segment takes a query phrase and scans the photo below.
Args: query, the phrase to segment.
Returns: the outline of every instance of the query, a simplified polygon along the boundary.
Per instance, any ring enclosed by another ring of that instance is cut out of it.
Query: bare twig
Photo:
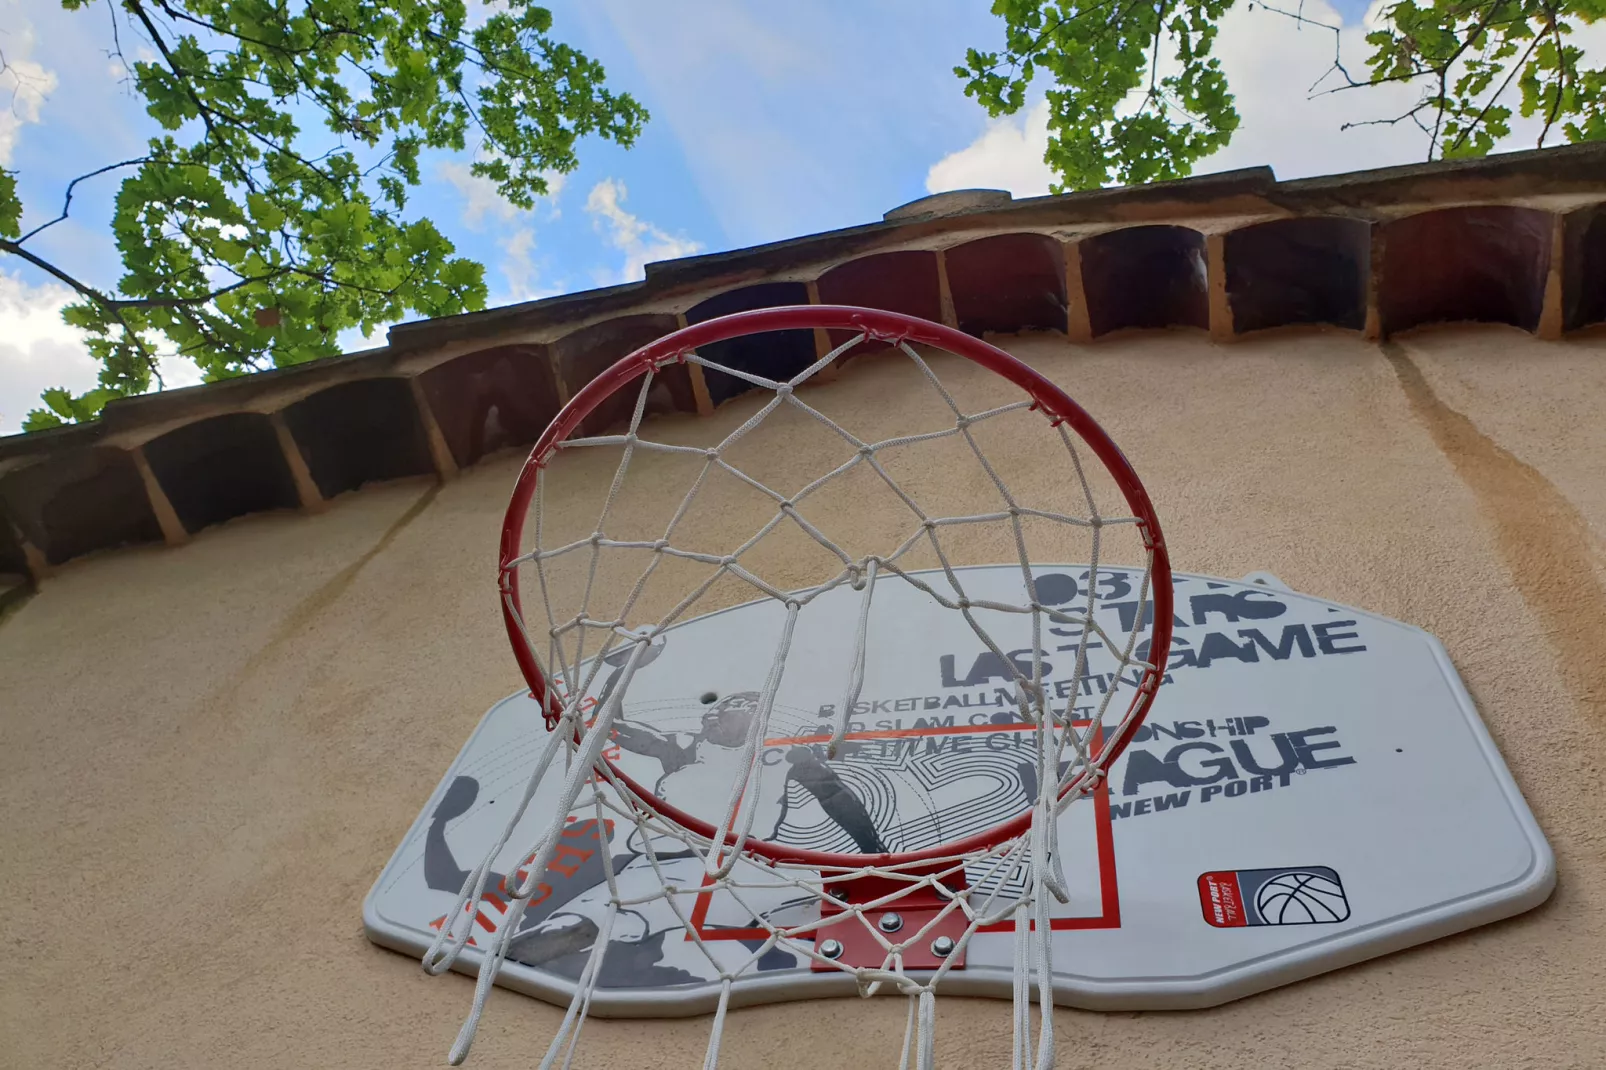
[[[150,162],[149,157],[140,157],[105,166],[74,178],[67,185],[61,210],[57,217],[39,225],[15,240],[20,245],[46,229],[67,219],[75,188],[79,182],[118,169]]]

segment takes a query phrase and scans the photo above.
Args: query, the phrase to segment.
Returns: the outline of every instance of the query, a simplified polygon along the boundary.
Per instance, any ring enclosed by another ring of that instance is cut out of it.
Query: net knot
[[[1034,393],[1030,407],[1030,411],[1041,411],[1047,413],[1049,420],[1049,427],[1058,428],[1065,422],[1065,418],[1052,411],[1050,407],[1045,405]]]
[[[863,332],[864,338],[890,343],[894,345],[901,345],[907,337],[907,330],[880,328],[866,325],[861,322],[857,326],[859,330]]]

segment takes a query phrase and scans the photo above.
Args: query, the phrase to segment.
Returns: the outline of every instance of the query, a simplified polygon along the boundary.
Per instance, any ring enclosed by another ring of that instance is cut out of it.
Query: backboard
[[[1166,679],[1152,713],[1099,791],[1065,809],[1058,832],[1070,901],[1053,905],[1055,1001],[1102,1010],[1209,1006],[1527,910],[1546,899],[1555,881],[1552,855],[1440,643],[1412,626],[1287,590],[1273,577],[1255,573],[1240,582],[1177,574],[1175,636]],[[823,850],[916,850],[925,840],[996,824],[1035,796],[1028,745],[1001,667],[949,614],[909,613],[892,589],[878,598],[864,685],[843,751],[827,763],[822,748],[842,685],[831,671],[793,673],[782,682],[766,747],[755,836]],[[710,961],[744,960],[764,941],[754,911],[801,925],[817,902],[759,889],[738,902],[701,888],[702,859],[693,855],[649,865],[637,831],[602,822],[590,808],[574,813],[497,982],[554,1002],[568,1003],[607,898],[601,853],[608,852],[624,901],[675,885],[677,894],[641,904],[616,922],[590,1013],[623,1016],[705,1014],[719,998]],[[534,700],[516,693],[487,712],[377,881],[363,908],[371,940],[420,955],[444,922],[468,867],[495,841],[546,731]],[[672,802],[694,810],[720,795],[719,709],[751,687],[778,603],[768,600],[700,617],[673,628],[630,687],[621,716],[653,731],[616,737],[615,763]],[[774,947],[735,987],[733,1005],[853,992],[852,980]],[[1010,996],[1012,934],[978,933],[964,966],[943,980],[944,993]],[[1098,671],[1094,654],[1081,680],[1069,676],[1078,634],[1044,638],[1055,705],[1089,707],[1121,683]],[[814,631],[799,632],[795,666],[833,665],[858,605],[850,597],[822,605]],[[809,778],[824,763],[861,803],[869,827],[823,808]],[[488,938],[507,909],[504,882],[526,859],[505,857],[473,913]],[[1017,565],[962,570],[969,588],[1006,597],[1023,582]],[[1105,614],[1134,615],[1141,604],[1118,589],[1137,574],[1101,568]],[[1076,590],[1083,568],[1038,566],[1038,590]],[[1021,658],[1031,638],[988,625]],[[525,820],[549,819],[538,796]],[[472,972],[480,959],[472,946],[459,964]]]

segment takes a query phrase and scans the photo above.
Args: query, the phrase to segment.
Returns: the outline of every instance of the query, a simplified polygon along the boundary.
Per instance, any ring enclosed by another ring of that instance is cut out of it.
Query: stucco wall
[[[495,611],[493,551],[518,456],[510,452],[465,470],[449,483],[404,479],[338,497],[322,514],[267,513],[216,526],[178,549],[138,547],[77,560],[0,623],[0,942],[10,961],[0,980],[1,1062],[22,1066],[439,1066],[469,1001],[465,977],[428,978],[412,960],[371,946],[361,934],[360,900],[480,714],[519,683]],[[1009,347],[1067,387],[1120,442],[1154,495],[1178,569],[1232,576],[1266,568],[1295,588],[1427,627],[1446,643],[1558,856],[1561,884],[1550,902],[1527,916],[1210,1011],[1164,1014],[1056,1013],[1064,1062],[1146,1067],[1599,1066],[1606,1047],[1606,843],[1600,798],[1606,757],[1606,567],[1606,428],[1594,417],[1606,392],[1606,335],[1546,344],[1512,328],[1446,328],[1371,345],[1352,333],[1295,329],[1214,346],[1199,332],[1130,334],[1075,348],[1056,335],[1008,339]],[[775,1007],[732,1014],[722,1065],[895,1066],[905,1007],[892,1000]],[[590,1023],[582,1065],[700,1066],[708,1021]],[[561,1012],[526,998],[498,992],[482,1027],[472,1066],[525,1066],[537,1059]],[[951,1000],[939,1016],[939,1054],[1008,1064],[1008,1005]],[[860,372],[850,365],[835,388],[852,389]]]

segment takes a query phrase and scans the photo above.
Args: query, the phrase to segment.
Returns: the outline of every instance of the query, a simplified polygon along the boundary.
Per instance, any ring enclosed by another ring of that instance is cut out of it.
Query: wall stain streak
[[[264,644],[244,665],[216,702],[218,708],[233,709],[233,701],[256,671],[269,659],[280,646],[300,633],[344,594],[364,568],[389,546],[438,497],[442,484],[435,482],[395,521],[391,524],[371,547],[296,605]]]
[[[1522,461],[1483,434],[1469,417],[1449,407],[1437,396],[1423,374],[1398,343],[1383,343],[1380,350],[1391,364],[1413,411],[1477,499],[1480,510],[1494,532],[1498,554],[1528,607],[1536,615],[1548,640],[1560,655],[1562,679],[1579,702],[1596,713],[1606,716],[1606,659],[1600,656],[1599,637],[1606,633],[1606,593],[1596,576],[1601,554],[1587,522],[1572,503],[1536,469]]]
[[[30,583],[25,582],[12,586],[0,589],[0,625],[11,619],[36,592],[36,587]]]

